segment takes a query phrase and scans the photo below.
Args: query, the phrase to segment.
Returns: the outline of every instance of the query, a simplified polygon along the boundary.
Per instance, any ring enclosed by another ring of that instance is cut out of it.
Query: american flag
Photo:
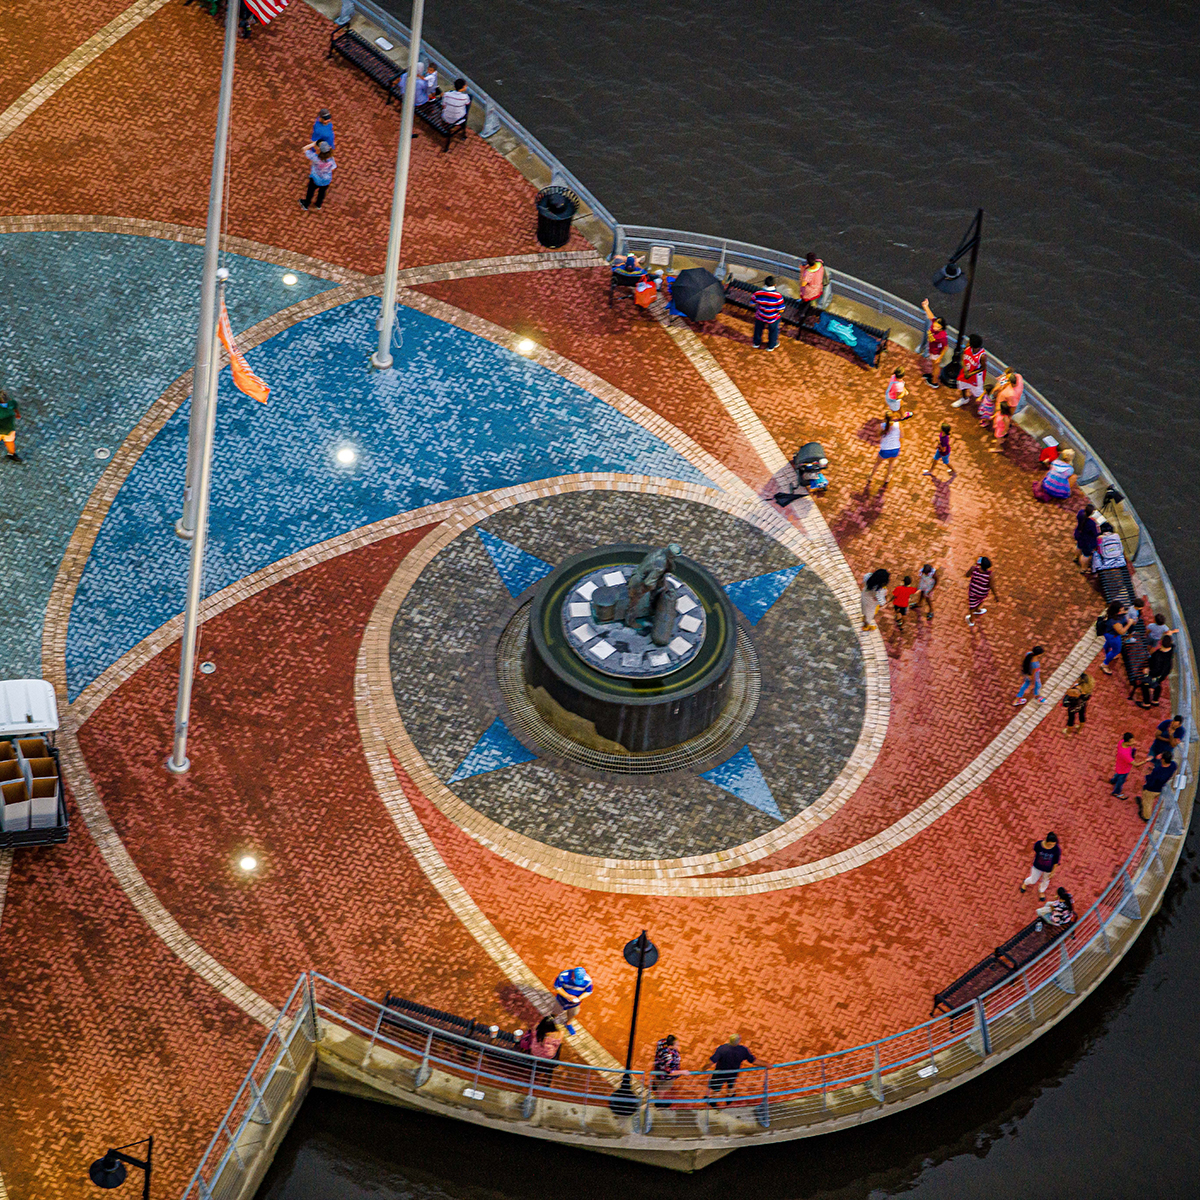
[[[264,25],[270,22],[272,18],[282,13],[289,0],[244,0],[247,6],[259,20]]]

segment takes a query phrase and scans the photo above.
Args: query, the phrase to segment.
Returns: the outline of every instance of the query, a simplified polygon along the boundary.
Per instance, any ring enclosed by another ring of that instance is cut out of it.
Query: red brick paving
[[[0,1169],[12,1200],[50,1200],[91,1194],[86,1168],[107,1148],[155,1134],[155,1196],[180,1195],[267,1031],[223,998],[170,951],[146,925],[120,889],[72,805],[72,834],[67,846],[16,852],[0,935]]]
[[[383,270],[399,124],[398,108],[385,105],[383,91],[346,63],[326,60],[331,23],[306,4],[296,2],[280,18],[238,43],[230,150],[229,232],[373,274]],[[222,29],[198,7],[171,3],[142,23],[38,110],[5,142],[6,186],[0,201],[0,214],[76,213],[145,218],[201,227],[205,225],[222,42]],[[402,266],[537,251],[532,186],[474,133],[446,154],[430,134],[422,132],[414,143]],[[316,112],[323,105],[334,111],[338,166],[324,211],[306,213],[299,207],[309,167],[302,154]],[[570,248],[588,248],[576,235]]]

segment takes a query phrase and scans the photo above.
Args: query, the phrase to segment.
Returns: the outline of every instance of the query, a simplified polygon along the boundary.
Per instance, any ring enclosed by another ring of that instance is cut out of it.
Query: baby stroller
[[[823,495],[828,488],[828,480],[822,469],[829,465],[823,449],[819,443],[811,442],[801,446],[791,460],[791,464],[797,475],[796,493],[777,493],[774,498],[776,502],[785,507],[799,497],[805,495]]]

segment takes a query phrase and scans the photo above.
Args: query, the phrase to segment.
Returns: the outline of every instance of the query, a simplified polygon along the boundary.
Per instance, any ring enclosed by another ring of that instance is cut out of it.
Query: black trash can
[[[572,222],[580,206],[580,198],[570,189],[560,185],[552,185],[541,190],[535,200],[538,218],[537,241],[546,248],[559,248],[569,241]]]

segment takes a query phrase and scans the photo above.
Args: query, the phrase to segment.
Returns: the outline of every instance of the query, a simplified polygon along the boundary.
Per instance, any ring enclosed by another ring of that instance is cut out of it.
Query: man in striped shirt
[[[755,312],[753,342],[754,348],[761,348],[764,330],[767,334],[767,349],[772,352],[777,348],[781,318],[785,302],[783,295],[776,289],[774,276],[767,276],[761,288],[754,293]]]

